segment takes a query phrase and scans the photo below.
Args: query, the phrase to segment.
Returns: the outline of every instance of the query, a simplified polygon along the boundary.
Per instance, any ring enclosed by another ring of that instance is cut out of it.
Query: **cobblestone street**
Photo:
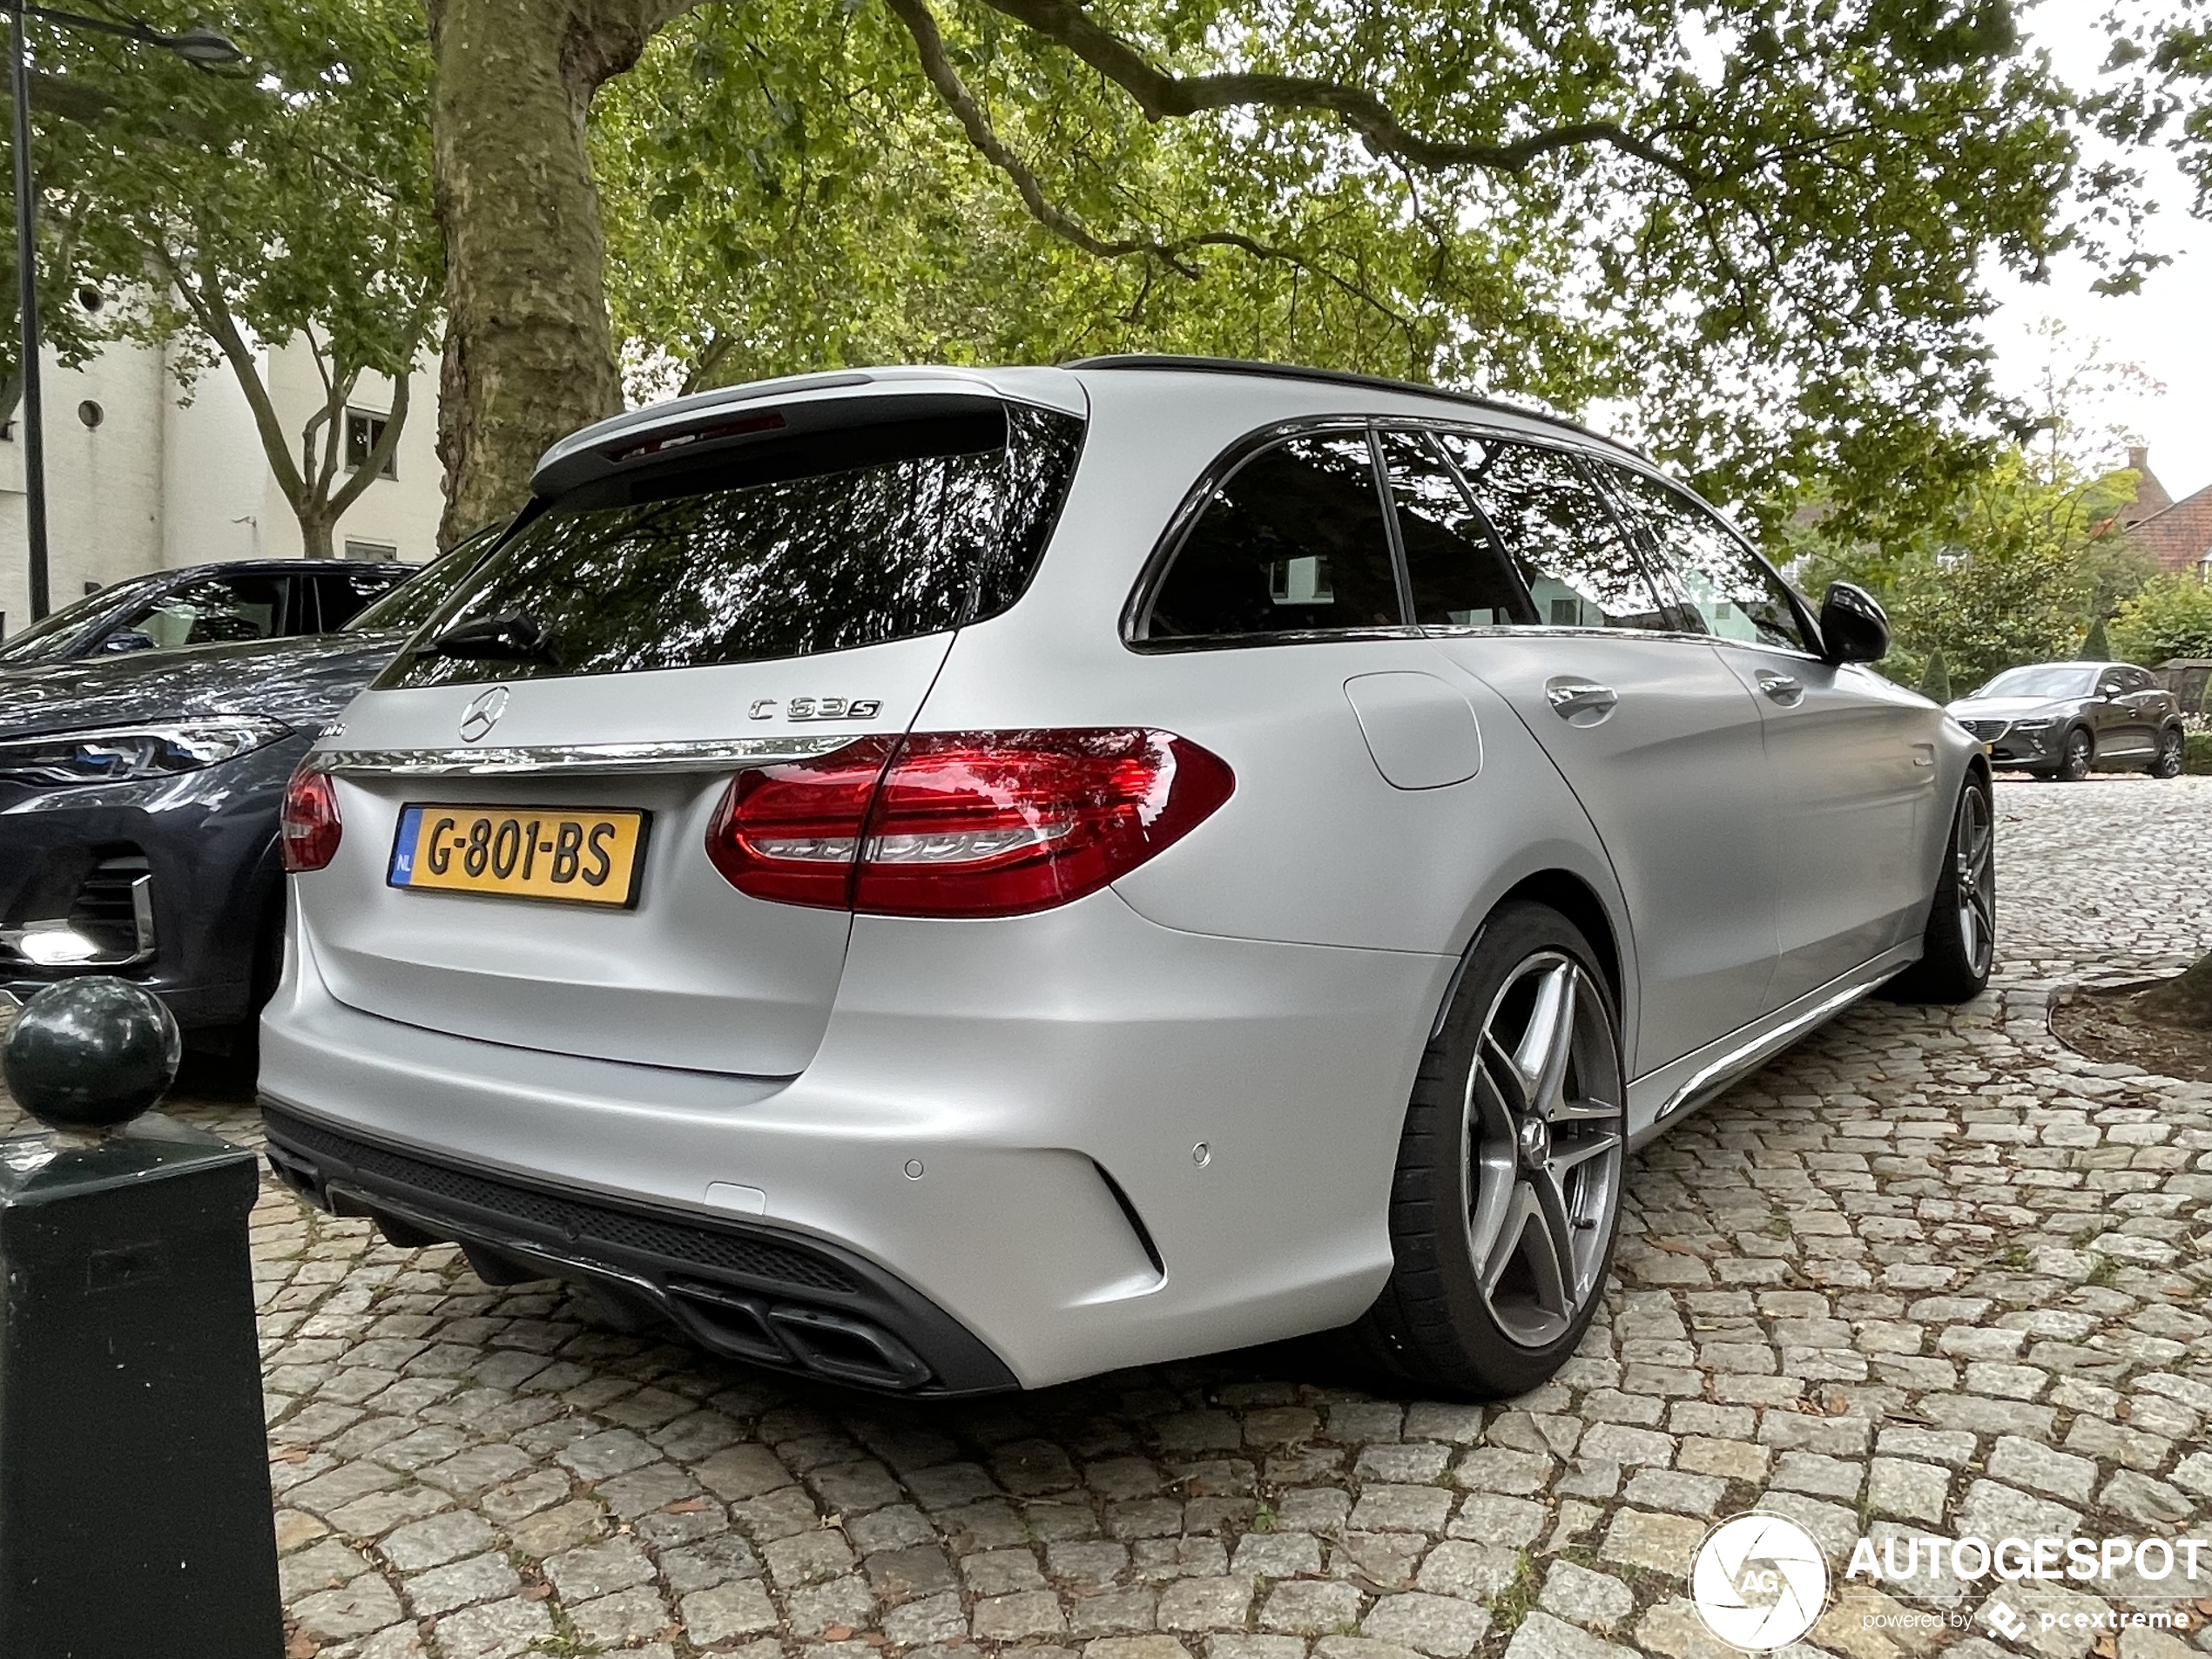
[[[1800,1520],[1842,1566],[1860,1534],[2171,1534],[2195,1526],[2212,1500],[2212,1325],[2202,1304],[2212,1274],[2212,1090],[2086,1062],[2047,1034],[2052,987],[2170,972],[2212,942],[2203,846],[2212,778],[2132,779],[1999,786],[1999,983],[1976,1005],[1951,1013],[1864,1003],[1634,1160],[1615,1287],[1581,1354],[1553,1386],[1487,1409],[1361,1393],[1323,1354],[1279,1350],[1115,1375],[1035,1394],[928,1409],[835,1395],[600,1327],[557,1287],[487,1288],[447,1248],[409,1252],[303,1208],[272,1184],[254,1220],[271,1447],[293,1655],[356,1659],[626,1652],[775,1659],[943,1659],[1015,1648],[1032,1659],[1355,1659],[1722,1655],[1683,1598],[1688,1557],[1714,1518],[1757,1503]],[[1846,1658],[2000,1652],[1982,1630],[1883,1628],[1880,1592],[1850,1587],[1808,1640]],[[2122,1659],[2212,1651],[2212,1638],[2127,1630]],[[2019,1646],[2054,1658],[2090,1653],[2092,1632],[2030,1624]],[[2103,1605],[2057,1585],[2005,1592],[2020,1612]],[[180,1113],[247,1136],[244,1106],[185,1106]]]

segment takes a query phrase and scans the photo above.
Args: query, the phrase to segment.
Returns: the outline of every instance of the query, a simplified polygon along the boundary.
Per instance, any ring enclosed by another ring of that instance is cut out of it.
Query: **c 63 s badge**
[[[846,699],[836,697],[793,697],[782,704],[783,717],[792,721],[820,721],[873,718],[881,709],[880,699],[867,698]],[[751,719],[760,720],[777,718],[779,699],[765,698],[752,702],[749,711]]]

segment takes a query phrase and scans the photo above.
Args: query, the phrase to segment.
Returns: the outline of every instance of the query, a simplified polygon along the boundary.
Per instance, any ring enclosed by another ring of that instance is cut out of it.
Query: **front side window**
[[[1365,429],[1301,434],[1274,443],[1245,459],[1214,493],[1185,536],[1151,604],[1143,636],[1152,640],[1248,636],[1399,626],[1403,621],[1390,543]]]
[[[440,654],[434,637],[401,657],[379,685],[415,686],[474,679],[619,673],[795,658],[943,632],[998,613],[1021,595],[1040,560],[1074,471],[1083,425],[1067,415],[1015,404],[965,414],[837,428],[761,443],[685,468],[623,475],[581,487],[529,520],[469,576],[436,619],[441,634],[465,623],[523,614],[543,643],[511,658]]]
[[[124,619],[120,631],[143,635],[156,650],[205,644],[258,640],[279,633],[285,626],[289,578],[280,575],[211,576],[180,586]]]
[[[1615,485],[1651,538],[1653,556],[1673,575],[1708,633],[1722,637],[1799,651],[1809,649],[1796,610],[1781,580],[1711,513],[1683,493],[1643,474],[1616,467],[1609,469]]]
[[[1534,624],[1540,619],[1494,533],[1470,502],[1433,438],[1426,432],[1393,430],[1381,435],[1417,623],[1428,626],[1496,626]]]
[[[1668,611],[1636,550],[1629,544],[1591,477],[1573,456],[1561,451],[1486,436],[1447,432],[1437,435],[1527,584],[1541,625],[1666,631],[1678,629],[1681,620]]]

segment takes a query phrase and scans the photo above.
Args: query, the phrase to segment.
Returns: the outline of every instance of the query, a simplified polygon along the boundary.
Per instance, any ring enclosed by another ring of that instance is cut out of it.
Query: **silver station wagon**
[[[1841,586],[1815,611],[1710,509],[1624,446],[1502,404],[1357,376],[1211,361],[1119,358],[1040,369],[886,368],[758,383],[639,410],[574,435],[543,457],[529,508],[300,766],[286,806],[290,948],[262,1036],[270,1157],[300,1192],[408,1243],[454,1239],[488,1281],[577,1280],[617,1322],[672,1325],[714,1352],[828,1379],[927,1396],[1036,1386],[1113,1368],[1347,1327],[1369,1356],[1421,1388],[1480,1398],[1527,1390],[1573,1352],[1602,1293],[1630,1151],[1863,994],[1960,1001],[1985,984],[1993,939],[1990,788],[1980,747],[1940,710],[1861,666],[1887,646],[1879,608]]]

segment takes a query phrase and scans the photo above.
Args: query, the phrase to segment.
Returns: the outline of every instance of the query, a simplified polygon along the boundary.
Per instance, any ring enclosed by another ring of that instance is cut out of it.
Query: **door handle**
[[[1795,678],[1770,670],[1760,670],[1755,676],[1761,691],[1770,699],[1784,705],[1793,705],[1803,699],[1804,691],[1801,682]]]
[[[1609,715],[1618,703],[1618,695],[1612,688],[1589,680],[1569,677],[1555,677],[1546,683],[1546,697],[1554,712],[1571,723],[1593,725]]]

